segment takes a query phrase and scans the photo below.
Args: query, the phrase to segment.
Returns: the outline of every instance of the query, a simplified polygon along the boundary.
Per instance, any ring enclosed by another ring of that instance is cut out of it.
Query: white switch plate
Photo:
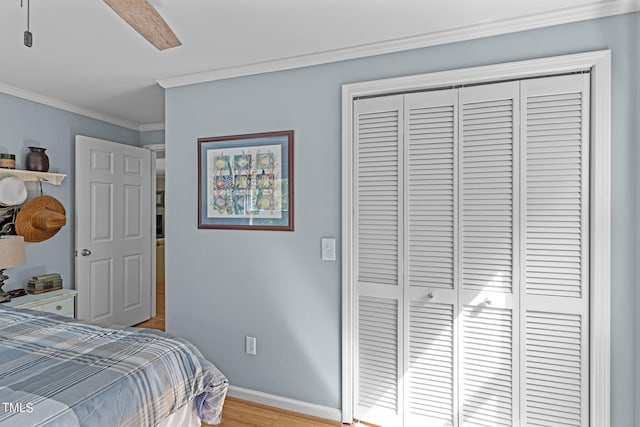
[[[336,238],[321,238],[321,259],[327,261],[336,261]]]
[[[245,339],[245,350],[246,354],[251,355],[256,355],[256,338],[251,336],[246,336]]]

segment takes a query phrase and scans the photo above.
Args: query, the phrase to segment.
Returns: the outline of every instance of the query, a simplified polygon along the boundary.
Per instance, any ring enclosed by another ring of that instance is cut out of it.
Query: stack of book
[[[62,279],[60,274],[56,273],[51,273],[33,277],[33,278],[28,281],[27,288],[27,292],[30,294],[39,294],[43,293],[57,290],[62,289]]]

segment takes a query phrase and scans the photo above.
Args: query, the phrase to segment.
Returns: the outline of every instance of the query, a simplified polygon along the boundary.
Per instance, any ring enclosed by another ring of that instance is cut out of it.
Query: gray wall
[[[164,129],[162,130],[146,131],[140,132],[140,146],[152,144],[165,144],[165,133]]]
[[[612,175],[612,426],[633,426],[638,397],[634,377],[640,355],[636,353],[636,250],[637,214],[636,155],[638,84],[636,71],[638,52],[638,14],[627,15],[331,64],[175,88],[166,91],[167,209],[172,220],[167,224],[167,330],[192,340],[229,378],[234,385],[332,407],[340,408],[340,263],[320,261],[320,237],[329,236],[340,237],[341,84],[355,82],[604,49],[612,49]],[[197,230],[197,138],[287,129],[295,129],[295,232]],[[243,351],[244,335],[256,335],[258,356],[246,356]]]
[[[61,186],[43,185],[44,193],[58,199],[66,209],[67,223],[53,238],[43,242],[26,244],[26,263],[21,267],[8,270],[9,279],[4,290],[23,287],[31,276],[48,272],[57,272],[62,274],[65,288],[74,288],[74,239],[75,181],[74,177],[75,165],[75,136],[79,134],[134,145],[139,145],[139,132],[13,96],[0,93],[0,152],[16,154],[17,168],[24,169],[28,146],[38,146],[45,147],[50,160],[50,172],[68,173]],[[26,183],[31,197],[40,191],[36,183]]]

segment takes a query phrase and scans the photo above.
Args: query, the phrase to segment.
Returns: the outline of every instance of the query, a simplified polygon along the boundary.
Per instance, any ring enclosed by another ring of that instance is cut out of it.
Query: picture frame
[[[294,130],[201,138],[198,139],[198,229],[223,229],[289,231],[294,231]]]
[[[157,191],[156,194],[156,207],[164,207],[164,191]]]

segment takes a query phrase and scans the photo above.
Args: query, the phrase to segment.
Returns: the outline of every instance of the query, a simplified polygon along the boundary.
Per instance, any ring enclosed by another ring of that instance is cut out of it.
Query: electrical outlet
[[[256,337],[249,336],[245,336],[245,353],[249,355],[256,355]]]

